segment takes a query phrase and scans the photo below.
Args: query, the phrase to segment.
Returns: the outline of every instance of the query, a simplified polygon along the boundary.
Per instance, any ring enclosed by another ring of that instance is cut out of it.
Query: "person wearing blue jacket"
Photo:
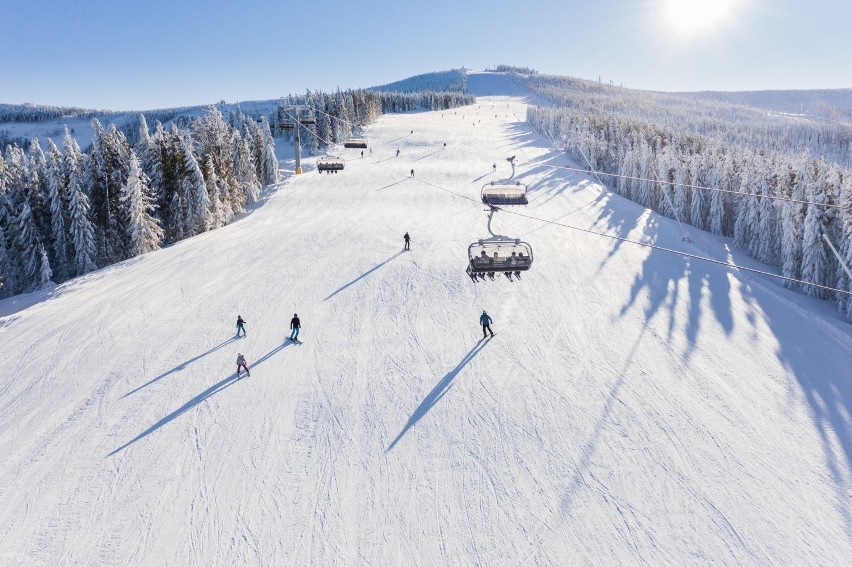
[[[480,322],[483,328],[483,338],[487,337],[489,332],[492,338],[494,334],[490,327],[492,320],[484,309],[480,318]]]

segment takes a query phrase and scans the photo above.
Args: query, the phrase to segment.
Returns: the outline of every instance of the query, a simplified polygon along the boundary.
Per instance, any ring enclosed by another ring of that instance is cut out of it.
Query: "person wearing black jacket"
[[[406,232],[404,235],[404,250],[410,250],[410,239],[411,241],[409,234]]]
[[[300,327],[300,320],[295,312],[290,324],[291,331],[290,340],[295,342],[299,342],[297,338],[299,333]]]
[[[238,317],[236,324],[237,336],[241,336],[239,332],[242,332],[242,337],[246,335],[245,327],[244,326],[245,322],[241,317],[239,314]]]

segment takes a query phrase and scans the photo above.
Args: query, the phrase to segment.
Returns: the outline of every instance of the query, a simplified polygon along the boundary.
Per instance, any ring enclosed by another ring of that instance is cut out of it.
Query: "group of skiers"
[[[301,326],[300,319],[295,312],[290,324],[291,333],[288,339],[295,343],[302,344],[298,339]],[[490,327],[492,320],[484,309],[479,319],[483,329],[483,338],[487,338],[489,335],[493,338],[494,334]],[[250,370],[244,355],[238,352],[237,361],[237,378],[241,378],[241,373],[244,369],[247,377],[250,376]],[[247,333],[245,327],[247,323],[239,314],[236,323],[236,337],[246,337]],[[410,244],[411,238],[408,232],[403,235],[404,243],[404,250],[410,250]]]
[[[298,337],[301,325],[298,315],[295,312],[290,324],[291,333],[288,339],[298,344],[302,344]],[[242,353],[238,352],[237,361],[237,378],[241,378],[241,371],[245,370],[246,376],[250,378],[250,370],[247,364],[245,357]],[[236,337],[245,337],[247,334],[245,328],[246,321],[239,314],[236,323]]]

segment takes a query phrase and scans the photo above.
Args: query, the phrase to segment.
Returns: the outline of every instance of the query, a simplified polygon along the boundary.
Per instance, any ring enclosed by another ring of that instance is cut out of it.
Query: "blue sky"
[[[261,0],[228,1],[164,0],[1,0],[0,5],[0,102],[69,105],[117,110],[146,109],[227,101],[268,99],[306,90],[366,87],[402,79],[410,75],[465,66],[474,70],[501,63],[534,67],[541,72],[602,80],[637,88],[660,90],[747,90],[781,88],[852,88],[852,2],[845,0],[680,0],[697,10],[672,21],[678,0],[530,0],[519,2],[430,0],[425,2],[375,0],[302,2]],[[721,2],[729,6],[713,25],[705,25],[710,17],[701,8]]]

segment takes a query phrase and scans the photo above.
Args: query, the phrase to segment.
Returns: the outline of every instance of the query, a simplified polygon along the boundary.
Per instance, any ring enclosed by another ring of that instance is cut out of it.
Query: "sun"
[[[693,36],[714,30],[729,17],[737,0],[662,0],[662,8],[669,27],[675,32],[684,36]]]

